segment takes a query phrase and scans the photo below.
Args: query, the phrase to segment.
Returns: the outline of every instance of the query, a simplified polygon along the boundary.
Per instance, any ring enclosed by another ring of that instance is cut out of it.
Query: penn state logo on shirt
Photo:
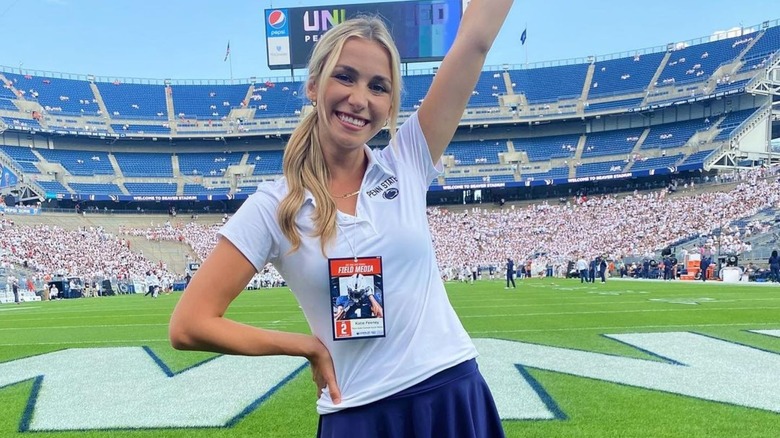
[[[393,187],[384,191],[382,195],[384,199],[390,200],[394,199],[398,196],[399,192],[398,188]]]
[[[382,202],[391,201],[395,199],[399,196],[400,192],[399,188],[397,186],[398,179],[394,176],[390,176],[379,182],[365,192],[366,195],[373,201],[378,201]]]

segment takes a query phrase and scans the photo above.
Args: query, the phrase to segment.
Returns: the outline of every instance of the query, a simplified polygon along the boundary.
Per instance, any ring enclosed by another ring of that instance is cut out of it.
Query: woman
[[[328,31],[316,45],[309,63],[306,93],[313,107],[293,133],[286,148],[283,164],[285,178],[261,185],[221,231],[217,246],[195,275],[176,308],[170,322],[170,336],[173,347],[245,355],[294,355],[308,358],[318,391],[319,436],[388,437],[415,436],[502,437],[503,433],[492,397],[475,364],[476,350],[449,303],[437,266],[426,217],[426,190],[431,180],[441,171],[440,157],[452,138],[482,68],[487,53],[510,8],[512,0],[473,0],[463,16],[456,40],[442,64],[420,109],[397,130],[401,82],[399,54],[382,21],[374,17],[349,20]],[[303,310],[313,335],[279,332],[239,324],[223,317],[228,306],[266,262],[272,262],[288,283]],[[368,278],[375,296],[381,296],[382,309],[358,320],[336,320],[336,301],[347,277],[358,272]],[[365,144],[387,125],[392,141],[383,151],[371,151]],[[350,331],[362,323],[370,330]]]

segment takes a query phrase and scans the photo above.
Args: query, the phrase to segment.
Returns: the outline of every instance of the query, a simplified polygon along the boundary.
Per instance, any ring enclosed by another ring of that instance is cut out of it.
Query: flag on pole
[[[230,43],[228,40],[225,56],[223,62],[227,60],[230,54]]]
[[[522,33],[520,38],[521,42],[521,45],[524,45],[526,41],[527,33],[527,27]]]

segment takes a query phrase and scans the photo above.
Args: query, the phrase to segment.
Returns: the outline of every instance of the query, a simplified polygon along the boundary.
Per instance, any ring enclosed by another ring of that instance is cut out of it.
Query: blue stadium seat
[[[585,144],[582,153],[582,158],[601,156],[618,155],[627,155],[632,151],[643,132],[645,128],[632,128],[619,130],[603,132],[591,133],[587,135]]]
[[[282,167],[283,151],[253,151],[248,153],[248,159],[247,164],[251,164],[255,165],[252,175],[274,175],[282,173]]]
[[[39,152],[47,162],[60,163],[67,171],[73,175],[83,176],[104,175],[110,175],[114,174],[114,170],[110,162],[106,152],[69,150],[40,149]]]
[[[507,152],[507,146],[505,141],[457,141],[449,144],[443,155],[451,155],[455,157],[456,163],[458,165],[491,164],[499,164],[499,158],[498,153]]]
[[[170,183],[136,183],[124,182],[125,187],[131,195],[163,195],[161,196],[170,195],[176,195],[177,191],[177,184],[172,182]]]
[[[539,161],[545,161],[557,158],[570,158],[574,156],[580,135],[561,135],[557,136],[524,138],[518,138],[512,139],[514,150],[519,152],[526,151],[530,162]]]
[[[588,94],[589,99],[611,96],[645,90],[658,69],[665,53],[653,53],[604,61],[595,62],[593,76]]]
[[[223,152],[221,153],[184,153],[178,154],[180,174],[185,175],[219,176],[223,175],[229,166],[239,164],[244,153],[231,153]]]
[[[112,83],[97,82],[96,85],[104,102],[110,117],[121,119],[150,119],[167,120],[166,92],[164,85],[156,84],[142,84],[122,83],[117,81]]]
[[[250,84],[238,84],[236,85],[174,85],[170,87],[176,117],[188,119],[220,119],[228,115],[232,107],[246,107],[248,102],[244,102],[249,89]]]
[[[122,172],[125,177],[164,177],[173,178],[172,158],[170,154],[154,153],[131,153],[117,152],[113,154]]]
[[[566,98],[575,98],[581,95],[589,64],[582,64],[566,65],[555,67],[546,67],[523,70],[508,70],[513,86],[514,94],[525,94],[528,102],[551,102]]]
[[[667,167],[672,167],[684,157],[684,154],[680,153],[675,155],[670,156],[654,157],[641,160],[634,162],[630,169],[631,171],[635,171],[655,169],[659,169]]]
[[[88,81],[16,74],[7,72],[3,74],[14,84],[17,90],[23,91],[26,100],[36,101],[43,107],[45,111],[51,114],[96,115],[100,110]]]

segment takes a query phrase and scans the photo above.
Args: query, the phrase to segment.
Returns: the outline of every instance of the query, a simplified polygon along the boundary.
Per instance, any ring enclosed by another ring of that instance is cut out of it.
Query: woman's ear
[[[317,92],[318,88],[316,83],[312,80],[308,80],[310,81],[307,81],[306,90],[306,95],[309,101],[314,102],[316,102],[317,98]]]

